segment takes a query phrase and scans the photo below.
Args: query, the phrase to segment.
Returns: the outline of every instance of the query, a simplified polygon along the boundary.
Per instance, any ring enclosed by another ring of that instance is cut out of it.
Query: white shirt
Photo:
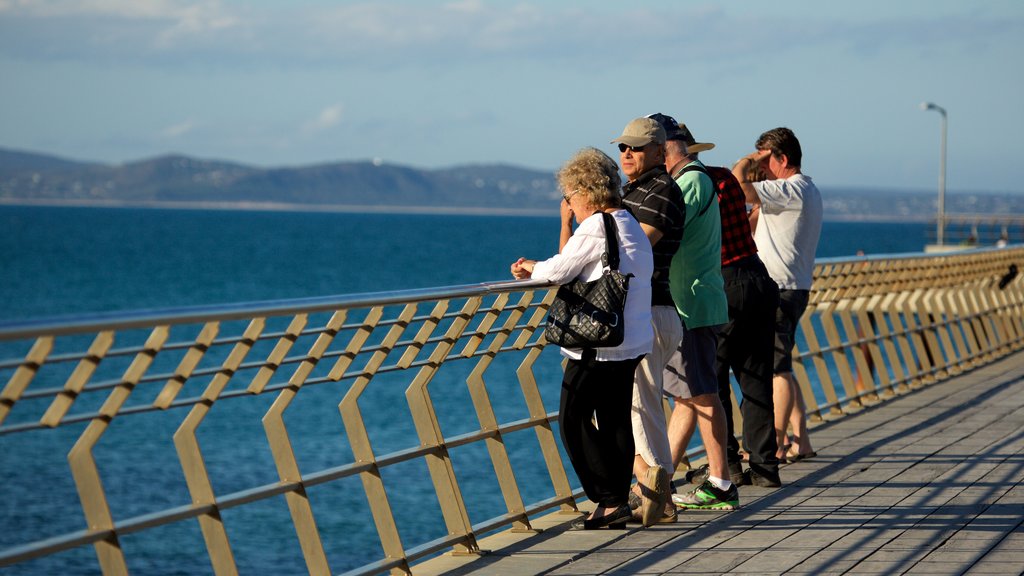
[[[816,248],[819,240],[823,215],[822,199],[819,191],[809,176],[797,174],[785,179],[762,181],[752,183],[761,201],[761,206],[754,237],[760,258],[764,263],[770,276],[775,280],[781,289],[809,290],[812,284]]]
[[[651,321],[651,277],[653,273],[653,254],[650,242],[637,221],[625,210],[617,210],[611,213],[616,224],[619,244],[619,269],[622,273],[635,275],[629,282],[624,314],[625,338],[620,346],[608,348],[596,348],[596,359],[600,361],[626,360],[647,354],[652,350],[654,336]],[[598,212],[583,220],[559,254],[535,264],[531,278],[563,284],[577,278],[586,281],[598,280],[603,271],[601,260],[605,250],[605,234],[602,214]],[[577,359],[581,357],[581,350],[562,348],[562,354],[570,358]]]

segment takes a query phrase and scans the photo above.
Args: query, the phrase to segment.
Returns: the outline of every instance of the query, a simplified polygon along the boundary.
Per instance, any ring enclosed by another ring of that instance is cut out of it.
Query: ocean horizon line
[[[0,198],[0,206],[62,207],[69,208],[131,208],[154,209],[242,211],[275,212],[320,212],[382,214],[389,213],[435,215],[551,217],[558,217],[557,205],[550,209],[493,207],[475,206],[421,206],[317,204],[271,202],[187,201],[146,201]],[[824,221],[876,223],[907,222],[921,223],[934,221],[934,217],[916,215],[838,214],[824,217]]]

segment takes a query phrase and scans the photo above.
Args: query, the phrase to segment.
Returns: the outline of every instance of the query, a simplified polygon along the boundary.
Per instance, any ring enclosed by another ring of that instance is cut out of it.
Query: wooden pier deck
[[[1024,353],[1018,353],[983,367],[913,391],[901,397],[819,425],[811,430],[818,457],[782,468],[783,488],[741,487],[741,509],[731,512],[681,512],[677,523],[643,529],[631,523],[629,531],[566,532],[571,515],[555,513],[532,521],[537,533],[503,532],[480,541],[487,553],[479,556],[443,556],[413,567],[413,574],[561,575],[638,574],[1024,574]],[[588,510],[589,502],[581,502],[580,510]]]

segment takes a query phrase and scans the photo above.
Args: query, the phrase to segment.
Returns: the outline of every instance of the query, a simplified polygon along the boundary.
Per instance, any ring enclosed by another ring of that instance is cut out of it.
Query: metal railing
[[[939,256],[901,255],[824,260],[817,263],[808,309],[801,320],[795,353],[794,371],[811,416],[819,418],[827,414],[840,414],[904,391],[948,377],[1016,351],[1024,345],[1024,314],[1020,279],[1016,272],[1024,257],[1024,249],[1019,247],[948,253]]]
[[[576,499],[553,428],[561,366],[557,351],[545,347],[541,327],[555,290],[543,283],[525,281],[326,298],[84,316],[0,325],[0,441],[7,533],[0,542],[0,564],[44,572],[93,572],[97,563],[104,574],[122,574],[162,565],[190,572],[293,572],[304,563],[309,573],[410,573],[416,561],[442,552],[477,553],[479,536],[499,529],[530,530],[530,517],[549,510],[576,512]],[[1024,343],[1021,279],[1006,274],[1024,255],[1017,247],[932,256],[906,255],[819,260],[810,302],[797,341],[795,372],[812,419],[831,418],[1017,351]]]

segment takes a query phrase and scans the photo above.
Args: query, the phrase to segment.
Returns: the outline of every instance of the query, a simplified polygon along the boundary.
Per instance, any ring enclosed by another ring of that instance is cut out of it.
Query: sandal
[[[805,454],[796,454],[792,455],[786,454],[785,461],[789,464],[793,464],[800,461],[809,459],[817,456],[817,454],[814,450],[810,452]]]

